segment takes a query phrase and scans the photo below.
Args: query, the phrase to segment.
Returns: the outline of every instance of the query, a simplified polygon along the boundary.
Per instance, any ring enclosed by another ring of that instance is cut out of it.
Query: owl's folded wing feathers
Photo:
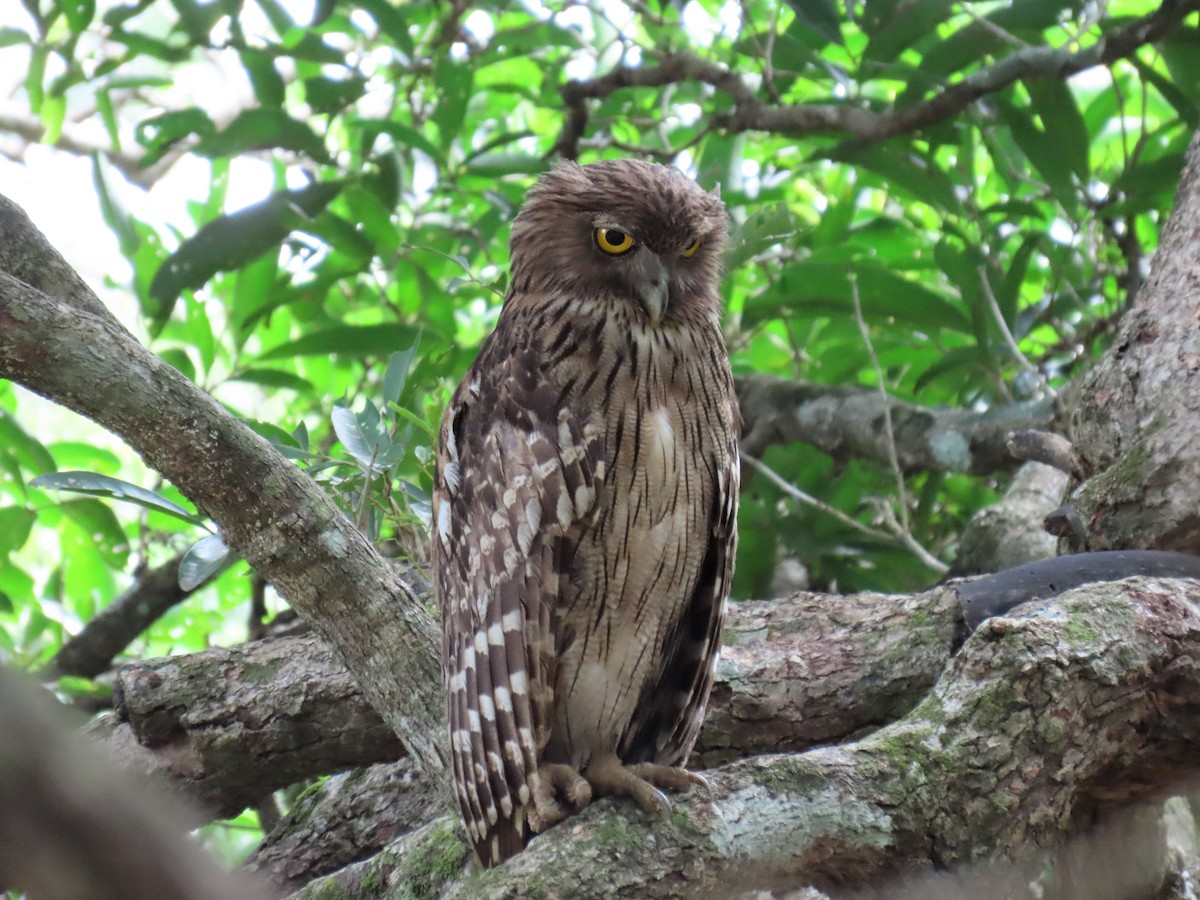
[[[455,396],[444,418],[434,499],[434,563],[444,623],[444,656],[454,772],[459,804],[480,859],[493,864],[518,852],[528,840],[527,803],[536,785],[538,761],[553,719],[554,639],[551,622],[567,558],[564,533],[592,511],[604,474],[604,453],[598,425],[575,416],[544,378],[533,379],[534,353],[519,349],[501,361],[484,352]]]

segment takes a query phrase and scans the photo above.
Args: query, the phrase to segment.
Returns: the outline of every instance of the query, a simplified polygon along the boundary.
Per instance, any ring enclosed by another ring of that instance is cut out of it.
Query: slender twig
[[[877,540],[886,541],[898,540],[909,549],[928,567],[940,573],[947,571],[948,567],[919,544],[912,535],[902,530],[890,512],[884,514],[884,519],[894,530],[883,531],[862,523],[833,506],[810,495],[793,485],[758,458],[742,453],[740,459],[760,473],[783,492],[797,501],[827,514],[849,527]]]
[[[852,274],[850,278],[850,284],[856,323],[875,372],[878,391],[882,401],[888,458],[896,481],[901,524],[905,533],[909,531],[909,521],[907,509],[908,502],[903,473],[900,467],[896,447],[895,435],[891,411],[891,403],[887,391],[882,369],[880,364],[863,315],[860,296],[856,277]]]
[[[1036,367],[1032,365],[1021,350],[1006,321],[991,286],[985,268],[980,266],[977,270],[984,296],[988,303],[990,311],[1013,358],[1023,370],[1036,374],[1040,374]]]

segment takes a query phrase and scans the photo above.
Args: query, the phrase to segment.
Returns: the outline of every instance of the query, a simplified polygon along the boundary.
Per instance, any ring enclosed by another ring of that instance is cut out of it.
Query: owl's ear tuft
[[[714,187],[712,191],[709,192],[709,195],[715,199],[720,200],[721,198],[721,184],[718,182]]]

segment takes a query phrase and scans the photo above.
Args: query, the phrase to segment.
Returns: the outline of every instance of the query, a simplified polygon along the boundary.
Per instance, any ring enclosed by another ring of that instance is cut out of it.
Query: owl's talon
[[[695,785],[702,785],[712,791],[707,779],[681,768],[648,763],[624,766],[614,753],[606,753],[593,758],[584,773],[595,796],[630,796],[644,812],[671,815],[671,803],[660,788],[683,793]]]
[[[532,831],[539,833],[586,807],[592,799],[592,786],[574,769],[564,764],[543,764],[538,771],[538,784],[533,793],[528,818]]]

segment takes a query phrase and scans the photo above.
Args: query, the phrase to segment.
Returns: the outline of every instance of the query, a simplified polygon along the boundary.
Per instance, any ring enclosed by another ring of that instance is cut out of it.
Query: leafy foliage
[[[91,119],[106,137],[94,156],[97,204],[131,266],[132,279],[117,287],[138,299],[141,330],[158,353],[324,482],[364,530],[421,560],[435,431],[446,397],[495,319],[504,292],[507,228],[531,179],[564,149],[586,160],[634,153],[679,165],[721,192],[731,214],[727,332],[736,371],[874,387],[877,359],[887,392],[922,404],[979,407],[1007,403],[1029,391],[1054,390],[1076,375],[1145,273],[1192,131],[1200,120],[1200,30],[1194,10],[1145,44],[1063,80],[1054,61],[1099,55],[1102,39],[1163,11],[1150,0],[986,4],[917,0],[583,3],[564,9],[504,2],[471,11],[457,3],[327,0],[307,10],[275,0],[96,3],[91,0],[29,0],[26,20],[0,30],[0,59],[26,75],[20,98],[44,128],[42,140],[71,152],[81,119]],[[126,583],[132,564],[160,561],[198,538],[159,501],[111,505],[96,499],[143,496],[102,478],[151,482],[122,452],[71,439],[72,423],[46,428],[29,397],[0,382],[0,655],[35,668]],[[767,594],[778,557],[803,559],[819,586],[900,590],[926,585],[934,575],[898,543],[872,540],[821,513],[798,507],[762,478],[745,494],[737,595]],[[832,460],[808,448],[778,447],[765,460],[789,481],[866,522],[901,499],[887,466]],[[995,483],[929,472],[904,486],[915,539],[947,559],[968,516],[994,498]],[[232,613],[250,603],[244,568],[235,566],[149,632],[138,653],[195,648],[229,633]],[[959,110],[873,138],[834,124],[747,131],[738,121],[747,106],[734,82],[763,109],[818,110],[832,122],[846,111],[901,117],[965,85],[990,85]],[[155,193],[181,160],[202,161],[208,176],[188,183],[189,218],[162,227],[131,214],[132,177]],[[723,77],[636,78],[685,56],[716,66]],[[225,566],[209,538],[193,561],[201,581]],[[568,105],[561,90],[571,78],[592,86],[581,108]],[[75,477],[92,497],[47,492]],[[248,177],[262,186],[253,202],[235,190]],[[153,485],[166,503],[185,503],[170,486]],[[856,304],[870,331],[868,348],[856,322]],[[1015,77],[988,81],[1006,65]]]

